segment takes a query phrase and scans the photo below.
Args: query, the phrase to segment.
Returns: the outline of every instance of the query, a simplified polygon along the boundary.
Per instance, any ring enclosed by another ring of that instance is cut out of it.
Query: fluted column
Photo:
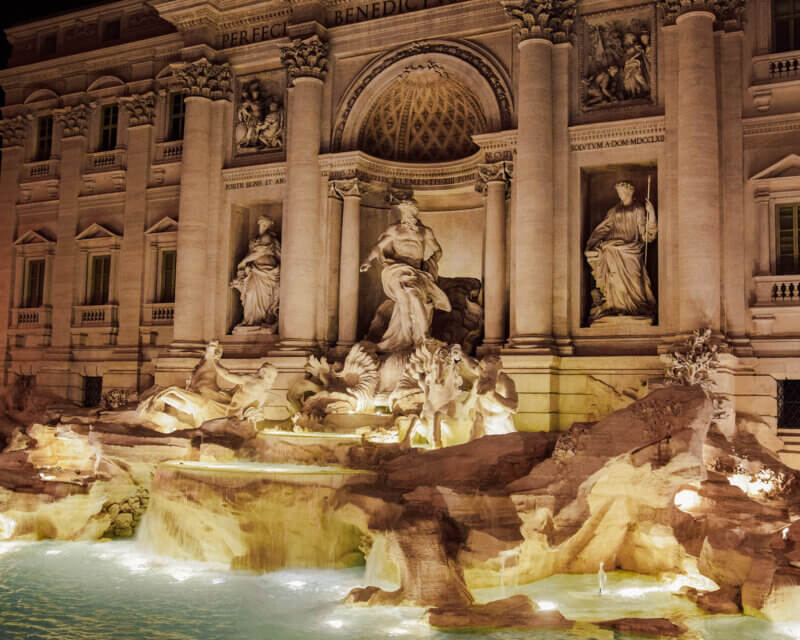
[[[186,105],[181,174],[178,229],[176,278],[176,295],[174,317],[174,342],[179,346],[193,347],[203,341],[205,298],[213,289],[212,285],[215,274],[207,272],[207,230],[209,216],[218,214],[209,205],[211,198],[209,186],[213,181],[211,175],[211,153],[212,101],[226,98],[230,95],[231,74],[229,66],[211,64],[206,58],[196,62],[175,68],[175,75],[184,88]]]
[[[119,276],[119,333],[118,344],[124,348],[138,347],[141,317],[145,248],[145,231],[147,219],[146,193],[150,164],[150,157],[155,107],[155,95],[148,94],[128,97],[122,101],[128,115],[128,138],[124,225]]]
[[[88,128],[94,105],[82,104],[63,109],[56,114],[57,121],[62,130],[62,139],[60,165],[59,198],[58,215],[56,229],[57,234],[52,285],[52,345],[58,349],[68,350],[71,342],[71,322],[73,305],[76,300],[75,293],[81,291],[85,281],[73,282],[74,265],[76,254],[75,238],[77,230],[79,214],[78,199],[80,191],[87,141]]]
[[[339,295],[338,334],[337,347],[349,347],[357,341],[357,326],[358,320],[360,248],[360,206],[365,184],[357,179],[336,181],[334,187],[343,200],[342,229],[341,237]]]
[[[507,14],[518,21],[520,37],[518,79],[518,137],[515,173],[516,195],[512,234],[514,261],[511,276],[512,309],[514,314],[509,346],[534,352],[550,353],[553,341],[553,108],[553,43],[566,41],[570,37],[575,11],[574,4],[560,0],[513,0],[502,2]]]
[[[0,121],[0,134],[3,138],[2,167],[0,174],[0,238],[0,309],[4,310],[0,315],[0,364],[6,361],[7,357],[9,307],[13,305],[11,297],[12,273],[14,262],[14,243],[16,228],[16,205],[18,198],[19,175],[23,167],[26,123],[22,116]],[[15,299],[21,299],[21,284],[14,292]],[[6,383],[4,367],[0,372],[0,383]],[[17,273],[21,275],[22,264],[17,267]],[[18,274],[16,279],[21,280]]]
[[[322,93],[327,64],[327,45],[315,35],[305,39],[295,39],[290,46],[281,48],[282,60],[288,71],[290,84],[288,104],[288,131],[286,149],[287,173],[287,194],[284,204],[282,236],[282,268],[280,288],[281,307],[279,317],[280,348],[288,350],[312,348],[316,343],[316,300],[318,265],[321,243],[319,228],[321,201],[319,155],[321,132]]]
[[[506,201],[510,184],[511,162],[500,162],[495,164],[479,165],[479,181],[476,187],[485,194],[485,215],[483,287],[484,309],[484,346],[500,346],[506,341]]]

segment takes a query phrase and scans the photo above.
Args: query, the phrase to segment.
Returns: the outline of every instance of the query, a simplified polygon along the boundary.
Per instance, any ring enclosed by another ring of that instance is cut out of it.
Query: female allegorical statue
[[[249,243],[249,252],[238,264],[236,277],[231,283],[231,287],[239,291],[243,308],[243,321],[237,327],[265,328],[274,333],[277,324],[279,301],[280,267],[281,251],[280,243],[276,235],[271,229],[273,222],[270,217],[262,216],[258,220],[258,236]]]
[[[646,244],[654,240],[657,234],[657,224],[654,207],[648,198],[641,204],[633,201],[634,187],[630,182],[619,182],[614,186],[621,201],[609,210],[605,218],[592,232],[586,246],[585,255],[594,276],[596,287],[592,292],[592,306],[589,317],[592,322],[606,316],[654,317],[656,309],[656,303],[646,269],[644,252]]]

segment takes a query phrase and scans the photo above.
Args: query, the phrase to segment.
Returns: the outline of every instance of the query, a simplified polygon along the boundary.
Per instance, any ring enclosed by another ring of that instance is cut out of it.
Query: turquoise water
[[[363,585],[363,569],[339,570],[287,570],[265,575],[228,571],[206,565],[176,563],[144,554],[134,542],[87,543],[41,542],[37,543],[0,543],[0,640],[286,640],[293,639],[330,640],[386,638],[528,640],[571,640],[575,638],[620,639],[633,637],[587,628],[573,632],[503,632],[466,634],[433,630],[422,620],[422,608],[393,607],[359,608],[340,604],[351,588]],[[553,602],[569,617],[580,618],[600,614],[658,615],[660,610],[690,616],[694,609],[680,599],[653,588],[654,582],[623,574],[610,576],[608,597],[600,604],[595,597],[596,583],[591,576],[558,576],[519,588],[539,603]],[[800,625],[775,625],[739,615],[689,618],[693,638],[707,640],[786,640],[800,638]],[[477,592],[480,600],[501,596],[498,590]]]

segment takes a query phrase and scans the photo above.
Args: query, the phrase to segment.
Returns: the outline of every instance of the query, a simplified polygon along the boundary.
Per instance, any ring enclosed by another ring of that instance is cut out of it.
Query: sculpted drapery
[[[243,309],[243,322],[238,326],[256,327],[261,326],[274,329],[277,321],[279,302],[280,269],[281,247],[276,235],[270,229],[272,222],[270,218],[263,216],[258,220],[259,236],[250,242],[248,254],[239,262],[236,278],[231,282],[231,287],[239,291]]]
[[[634,186],[627,182],[619,182],[615,187],[621,201],[609,211],[604,219],[592,232],[586,246],[585,255],[592,270],[596,286],[592,293],[591,322],[606,316],[655,316],[656,304],[644,259],[644,246],[656,238],[657,228],[655,209],[648,199],[642,205],[633,201]]]

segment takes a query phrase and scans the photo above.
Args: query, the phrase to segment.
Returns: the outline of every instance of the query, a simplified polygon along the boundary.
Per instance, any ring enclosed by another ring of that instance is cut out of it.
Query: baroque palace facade
[[[5,93],[0,201],[0,338],[5,382],[20,378],[72,399],[94,405],[104,393],[140,392],[154,384],[183,384],[207,341],[219,340],[229,367],[251,372],[267,359],[279,369],[276,390],[301,377],[308,353],[340,354],[367,335],[379,341],[384,295],[378,261],[368,259],[396,218],[398,196],[434,235],[433,274],[453,304],[433,317],[434,331],[479,353],[499,352],[520,393],[519,428],[557,429],[600,416],[645,393],[648,381],[663,375],[662,355],[696,328],[710,328],[725,348],[719,382],[740,415],[751,414],[775,427],[799,427],[800,333],[800,52],[800,4],[787,0],[664,1],[576,0],[262,0],[121,0],[11,28],[12,59],[0,77]]]

